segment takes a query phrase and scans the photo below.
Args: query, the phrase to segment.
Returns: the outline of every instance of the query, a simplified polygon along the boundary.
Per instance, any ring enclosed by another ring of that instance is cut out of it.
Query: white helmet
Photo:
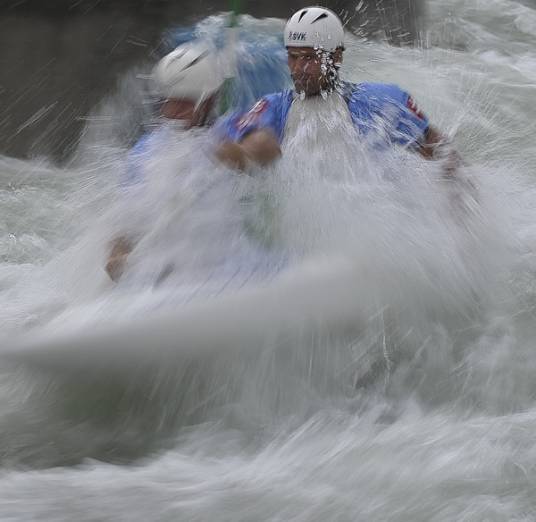
[[[160,60],[153,70],[153,77],[160,94],[164,97],[174,99],[189,99],[196,103],[209,96],[220,88],[224,79],[214,52],[205,43],[195,42],[189,42],[178,47]]]
[[[286,25],[284,38],[286,47],[305,47],[320,48],[332,52],[339,48],[344,48],[344,32],[342,23],[335,13],[326,8],[320,7],[306,7],[295,13],[289,20]]]

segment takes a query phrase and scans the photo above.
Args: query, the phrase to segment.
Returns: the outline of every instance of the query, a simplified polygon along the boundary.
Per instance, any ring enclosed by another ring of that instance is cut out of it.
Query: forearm
[[[432,126],[430,126],[425,133],[423,141],[419,145],[418,151],[421,156],[429,160],[444,161],[445,165],[445,171],[451,175],[455,174],[456,170],[462,163],[461,158],[448,139]]]
[[[222,163],[233,170],[245,171],[248,161],[246,152],[242,146],[238,143],[227,141],[225,141],[218,146],[215,152],[215,157]]]
[[[464,163],[461,157],[452,144],[447,138],[434,128],[430,127],[425,136],[425,141],[420,147],[419,153],[426,159],[441,162],[442,174],[445,180],[456,182],[451,184],[450,200],[455,208],[467,211],[469,202],[466,198],[467,195],[474,201],[478,201],[478,192],[476,187],[473,182],[464,175],[460,170]]]
[[[242,140],[238,143],[230,142],[225,142],[220,145],[216,152],[216,157],[221,161],[232,168],[240,170],[246,170],[247,166],[251,163],[262,166],[268,165],[277,159],[282,154],[276,138],[270,131],[264,130],[259,130],[249,134]]]

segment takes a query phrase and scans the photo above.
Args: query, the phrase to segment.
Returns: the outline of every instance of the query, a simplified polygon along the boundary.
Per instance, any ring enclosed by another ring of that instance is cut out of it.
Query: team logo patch
[[[268,106],[268,102],[265,100],[260,100],[253,106],[247,114],[246,114],[239,120],[237,125],[239,130],[242,130],[247,127],[254,124],[259,120],[261,115],[265,111]]]
[[[407,108],[412,112],[420,119],[424,119],[424,115],[417,105],[413,98],[409,95],[407,102]]]

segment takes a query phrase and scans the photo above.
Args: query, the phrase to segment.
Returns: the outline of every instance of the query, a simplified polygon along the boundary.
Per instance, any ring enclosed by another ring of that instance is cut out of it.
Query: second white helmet
[[[187,99],[197,102],[208,97],[219,89],[223,83],[224,79],[215,53],[209,46],[202,42],[189,42],[178,47],[173,51],[162,58],[155,67],[153,71],[153,79],[159,93],[162,97],[174,99]]]
[[[284,38],[286,47],[309,47],[322,49],[332,52],[339,48],[344,48],[344,31],[343,26],[340,20],[334,12],[326,8],[314,6],[316,7],[307,7],[299,10],[290,18],[286,25]]]

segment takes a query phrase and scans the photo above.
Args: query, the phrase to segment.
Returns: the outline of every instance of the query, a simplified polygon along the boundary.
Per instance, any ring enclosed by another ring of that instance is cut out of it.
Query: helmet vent
[[[183,71],[195,65],[201,61],[203,59],[209,55],[209,51],[208,50],[206,51],[197,57],[191,62],[182,69],[182,71]]]
[[[186,53],[188,51],[184,50],[182,52],[175,55],[169,63],[171,64],[175,62],[180,60]]]
[[[308,10],[306,9],[302,11],[299,18],[298,22],[301,22],[302,18],[307,14]]]
[[[321,13],[316,19],[311,22],[312,24],[315,23],[320,20],[328,17],[328,14],[326,13]]]

